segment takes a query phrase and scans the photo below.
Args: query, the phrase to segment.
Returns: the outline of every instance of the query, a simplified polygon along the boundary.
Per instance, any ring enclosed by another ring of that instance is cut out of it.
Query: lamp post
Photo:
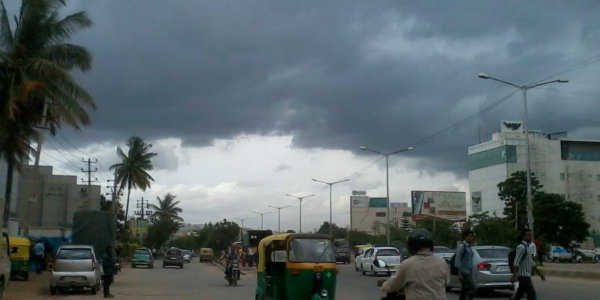
[[[298,199],[300,203],[299,210],[299,233],[303,232],[302,231],[302,226],[301,228],[302,222],[302,200],[306,198],[315,196],[315,194],[299,197],[300,196],[295,196],[290,194],[286,194],[286,196],[292,197]]]
[[[263,218],[265,214],[269,214],[274,212],[275,211],[267,212],[262,212],[254,211],[252,212],[261,216],[261,230],[263,230]]]
[[[279,207],[270,205],[267,206],[273,208],[274,208],[278,210],[278,233],[281,233],[280,224],[280,217],[281,209],[284,209],[292,206],[287,205],[289,206],[283,206]]]
[[[516,84],[496,78],[484,73],[479,73],[477,77],[484,79],[490,79],[516,88],[521,90],[523,98],[524,117],[523,122],[523,129],[525,133],[526,153],[526,190],[528,227],[533,231],[533,226],[534,222],[532,210],[533,211],[531,184],[531,169],[530,148],[530,144],[528,126],[528,116],[527,93],[528,90],[541,86],[553,83],[566,83],[570,81],[567,79],[559,79],[526,85],[520,86]]]
[[[239,220],[241,221],[241,225],[240,240],[241,241],[243,242],[243,235],[244,225],[244,221],[249,219],[251,218],[236,218],[234,219]]]
[[[386,160],[386,195],[387,201],[386,224],[386,235],[387,245],[390,245],[390,232],[389,228],[390,224],[390,208],[389,185],[389,157],[392,155],[412,150],[415,148],[410,147],[392,152],[388,153],[384,153],[376,150],[370,149],[364,146],[360,146],[361,150],[372,152],[384,156]]]
[[[329,235],[332,236],[333,236],[332,231],[332,225],[333,227],[332,218],[332,186],[339,183],[348,181],[351,179],[346,179],[333,182],[327,182],[319,180],[312,178],[312,181],[319,182],[325,184],[329,186],[329,201],[330,206],[329,227]]]

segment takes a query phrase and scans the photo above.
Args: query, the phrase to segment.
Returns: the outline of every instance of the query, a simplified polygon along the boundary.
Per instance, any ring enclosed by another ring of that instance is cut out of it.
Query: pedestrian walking
[[[455,266],[458,271],[458,278],[461,283],[461,290],[459,300],[472,300],[476,291],[472,273],[473,251],[471,247],[475,242],[475,235],[473,231],[469,230],[464,230],[462,234],[463,242],[459,246],[456,251],[455,262],[454,260]]]
[[[115,259],[113,255],[113,251],[112,246],[106,246],[106,251],[102,258],[102,266],[104,274],[102,277],[103,285],[103,290],[104,298],[111,298],[115,297],[110,293],[110,286],[113,282],[115,271]]]
[[[42,270],[43,270],[42,266],[43,260],[44,262],[45,249],[44,245],[39,239],[35,244],[33,248],[34,260],[35,269],[37,274],[41,274]]]
[[[544,274],[538,269],[534,259],[533,253],[531,253],[531,247],[533,236],[531,229],[524,229],[521,235],[521,241],[517,247],[513,267],[514,265],[512,280],[513,282],[518,281],[518,287],[513,299],[520,300],[524,294],[527,294],[527,300],[537,300],[536,292],[531,277],[534,271],[540,276],[542,280],[546,280]]]
[[[253,266],[254,268],[254,252],[252,247],[249,247],[248,250],[248,266],[252,268]]]

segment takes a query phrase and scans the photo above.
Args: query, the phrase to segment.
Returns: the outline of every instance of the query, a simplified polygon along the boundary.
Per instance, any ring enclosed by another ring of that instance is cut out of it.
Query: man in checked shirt
[[[544,281],[545,277],[543,274],[537,267],[533,258],[533,253],[531,253],[530,247],[533,237],[531,229],[525,229],[521,234],[522,241],[517,245],[514,263],[514,272],[511,281],[517,281],[518,279],[519,284],[518,288],[513,298],[514,299],[518,300],[522,298],[523,294],[527,294],[527,300],[537,300],[536,293],[531,278],[534,269]]]

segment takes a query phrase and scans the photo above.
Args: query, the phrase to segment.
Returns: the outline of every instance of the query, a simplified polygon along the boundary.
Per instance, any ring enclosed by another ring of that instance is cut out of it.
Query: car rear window
[[[376,256],[400,256],[400,254],[398,250],[394,249],[378,249],[376,254],[378,255]]]
[[[436,247],[438,246],[434,247],[434,253],[454,253],[454,251],[446,247]]]
[[[79,260],[92,259],[92,253],[90,249],[61,249],[58,254],[57,257],[59,259],[75,260]]]
[[[179,250],[174,250],[172,249],[167,251],[167,255],[181,255],[181,251]]]
[[[148,250],[137,250],[133,253],[136,254],[147,254],[145,255],[149,254]]]
[[[476,250],[482,258],[491,259],[508,259],[508,254],[510,251],[510,249],[476,249]]]

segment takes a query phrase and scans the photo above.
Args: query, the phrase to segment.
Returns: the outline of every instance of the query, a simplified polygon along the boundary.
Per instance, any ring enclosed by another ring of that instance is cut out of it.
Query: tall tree
[[[485,212],[481,214],[474,214],[470,216],[468,222],[464,224],[463,228],[468,228],[474,231],[477,236],[477,242],[482,245],[500,245],[509,247],[513,247],[517,242],[518,234],[518,230],[515,228],[514,223],[506,219],[495,216],[491,216]]]
[[[570,248],[572,241],[581,242],[590,236],[589,229],[590,225],[585,221],[584,214],[581,204],[571,201],[565,200],[561,195],[539,192],[534,199],[535,203],[533,212],[535,219],[534,226],[536,237],[550,244],[558,244],[566,248]]]
[[[64,123],[78,129],[83,125],[89,125],[90,120],[85,108],[95,108],[95,104],[91,96],[75,82],[70,72],[75,70],[86,71],[91,68],[91,54],[83,47],[68,43],[69,39],[82,28],[90,27],[92,23],[85,12],[79,12],[60,18],[60,11],[66,4],[66,0],[22,0],[19,12],[14,18],[14,29],[12,28],[4,3],[0,0],[0,158],[4,158],[8,164],[5,212],[5,222],[8,216],[7,212],[10,205],[13,170],[29,157],[29,141],[35,139],[41,147],[42,136],[36,132],[35,126],[49,127],[54,134]]]
[[[176,206],[181,202],[179,201],[175,201],[176,196],[170,193],[168,193],[161,199],[157,196],[158,205],[152,204],[150,206],[154,211],[152,217],[159,220],[171,220],[177,222],[183,222],[183,219],[179,215],[182,211],[182,209]]]
[[[127,145],[128,145],[129,149],[126,155],[121,148],[117,146],[117,154],[121,160],[121,162],[111,166],[110,169],[115,171],[116,180],[120,186],[121,189],[126,186],[128,190],[125,211],[125,227],[127,228],[128,213],[130,200],[131,188],[138,188],[144,191],[151,186],[151,181],[155,181],[154,180],[147,171],[153,170],[152,158],[158,154],[150,152],[152,145],[145,142],[141,137],[133,136],[129,138]]]
[[[518,223],[518,228],[522,229],[527,222],[527,214],[526,183],[526,171],[517,171],[504,181],[499,183],[497,186],[499,190],[498,195],[501,200],[506,204],[503,212],[507,219],[513,223],[513,224]],[[543,187],[532,173],[531,182],[532,195],[535,195],[538,190]]]

